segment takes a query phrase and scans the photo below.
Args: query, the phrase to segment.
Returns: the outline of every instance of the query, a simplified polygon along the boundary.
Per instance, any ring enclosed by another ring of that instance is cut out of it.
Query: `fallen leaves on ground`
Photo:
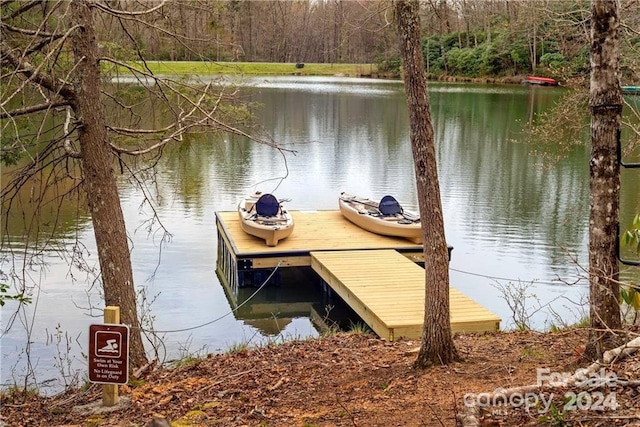
[[[156,416],[166,418],[174,425],[217,426],[457,426],[456,415],[461,411],[466,393],[492,392],[497,389],[536,384],[538,368],[547,368],[551,372],[575,372],[587,335],[586,330],[577,329],[554,333],[514,332],[455,336],[455,344],[463,361],[424,370],[413,369],[419,340],[388,342],[367,334],[343,334],[258,348],[232,354],[213,355],[175,367],[158,369],[145,378],[142,385],[121,387],[122,402],[115,410],[90,413],[78,409],[88,404],[99,405],[101,395],[99,386],[48,398],[30,397],[23,401],[19,395],[3,395],[1,420],[8,426],[79,425],[123,426],[145,426]],[[482,408],[482,426],[541,425],[580,425],[585,426],[640,425],[640,365],[636,355],[611,367],[618,377],[634,381],[620,382],[606,392],[614,392],[618,409],[595,411],[586,409],[566,410],[565,391],[555,391],[553,408],[517,406],[517,402],[499,406]]]

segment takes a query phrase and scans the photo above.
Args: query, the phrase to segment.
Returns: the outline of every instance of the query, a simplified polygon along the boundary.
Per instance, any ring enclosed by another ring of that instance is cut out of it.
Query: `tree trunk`
[[[592,0],[590,105],[591,111],[590,203],[589,252],[590,298],[590,322],[591,328],[584,357],[591,359],[600,358],[606,350],[616,347],[620,340],[615,333],[621,326],[619,295],[617,249],[618,249],[617,230],[619,218],[619,198],[620,182],[617,146],[619,137],[622,106],[622,97],[618,78],[619,58],[618,26],[619,22],[617,2],[608,0]]]
[[[116,177],[112,166],[113,158],[109,145],[104,108],[101,102],[100,59],[91,7],[88,2],[72,1],[70,5],[73,21],[83,27],[74,33],[73,40],[74,57],[77,65],[75,88],[76,95],[72,106],[79,124],[79,138],[81,149],[84,186],[94,229],[106,305],[120,306],[121,322],[131,327],[130,346],[130,367],[137,367],[147,362],[141,336],[141,332],[137,316],[136,300],[130,255],[124,220],[117,188]]]
[[[417,0],[399,1],[395,3],[396,18],[399,31],[404,71],[404,81],[409,113],[412,150],[414,161],[419,205],[424,243],[425,273],[425,314],[421,347],[414,366],[424,368],[434,364],[446,364],[456,359],[457,354],[453,341],[450,322],[449,297],[448,251],[444,231],[444,224],[438,179],[433,129],[431,120],[423,62],[420,33],[419,4]]]

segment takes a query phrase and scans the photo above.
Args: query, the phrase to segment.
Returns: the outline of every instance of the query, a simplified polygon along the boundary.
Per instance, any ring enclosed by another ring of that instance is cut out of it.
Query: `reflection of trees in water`
[[[247,319],[243,320],[244,323],[253,327],[257,329],[262,335],[267,336],[277,336],[284,330],[286,326],[292,322],[291,318],[272,317],[268,319]]]
[[[360,321],[359,316],[338,296],[334,294],[329,294],[323,290],[322,279],[309,267],[288,267],[279,269],[280,275],[274,282],[261,289],[257,283],[252,286],[239,288],[232,294],[223,281],[223,287],[228,301],[234,312],[234,317],[255,328],[264,336],[271,337],[282,335],[286,327],[293,323],[295,319],[305,318],[310,320],[319,330],[325,327],[346,329]],[[272,271],[268,269],[263,272],[265,277]]]
[[[586,232],[588,213],[588,160],[584,147],[575,148],[567,158],[550,167],[542,165],[529,144],[518,142],[522,117],[527,115],[527,109],[541,110],[550,106],[555,97],[540,97],[534,105],[527,103],[528,90],[515,90],[498,94],[479,91],[473,94],[467,91],[441,92],[436,89],[431,93],[439,152],[439,166],[442,171],[443,193],[446,199],[448,193],[468,201],[464,203],[465,216],[470,219],[467,226],[476,232],[483,228],[492,227],[482,233],[489,233],[499,244],[508,246],[510,250],[530,251],[533,246],[545,252],[552,265],[564,264],[568,261],[558,259],[562,247],[574,248],[580,252],[586,245]]]
[[[76,166],[62,172],[47,165],[38,174],[39,178],[33,180],[31,185],[20,187],[11,197],[12,210],[8,212],[3,212],[2,219],[2,243],[11,246],[29,246],[40,247],[46,242],[58,244],[72,238],[90,226],[90,218],[87,212],[85,200],[78,187],[79,180],[75,180],[72,176],[80,176],[80,171]],[[17,171],[19,166],[3,167],[2,175],[4,188],[9,175]],[[39,199],[34,204],[34,197],[37,193]]]
[[[76,162],[61,160],[59,156],[65,154],[61,148],[50,142],[63,137],[64,114],[56,111],[51,111],[46,114],[38,113],[31,116],[20,116],[12,119],[15,126],[3,126],[2,131],[3,144],[2,161],[6,161],[5,154],[19,151],[20,157],[14,157],[15,162],[3,163],[1,169],[2,204],[1,227],[2,244],[40,247],[50,239],[53,243],[58,243],[65,239],[72,238],[74,234],[84,229],[90,222],[87,212],[85,199],[78,187],[81,177],[81,171]],[[28,184],[14,188],[15,183],[11,181],[16,174],[24,173],[24,169],[32,159],[39,159],[37,171],[31,176]],[[38,99],[38,93],[27,88],[22,96],[13,99],[4,107],[8,110],[17,109]],[[49,153],[55,160],[48,159],[42,153]],[[21,150],[9,149],[19,145]]]

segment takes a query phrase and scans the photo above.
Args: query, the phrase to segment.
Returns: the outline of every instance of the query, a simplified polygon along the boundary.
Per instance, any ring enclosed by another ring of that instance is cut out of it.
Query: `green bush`
[[[526,70],[531,70],[531,63],[529,59],[529,55],[527,50],[521,46],[516,46],[509,52],[510,58],[513,64],[516,73],[520,73]]]
[[[447,34],[441,36],[441,40],[439,44],[440,44],[444,47],[445,51],[448,51],[454,48],[460,47],[458,45],[459,41],[458,32],[456,32]]]
[[[472,77],[477,77],[479,73],[481,61],[480,59],[481,53],[481,49],[477,48],[462,48],[464,49],[455,48],[446,53],[446,58],[449,74],[451,74]]]
[[[502,61],[494,44],[488,43],[483,45],[484,47],[481,52],[480,57],[480,71],[482,75],[499,75],[503,74],[503,66]]]
[[[590,54],[590,46],[586,45],[571,59],[570,64],[570,69],[574,77],[575,76],[589,76],[590,72],[590,62],[589,58]]]
[[[436,37],[430,37],[422,40],[422,50],[424,63],[426,68],[431,72],[440,72],[444,71],[444,62],[441,53],[440,40]]]
[[[539,64],[544,67],[551,69],[558,69],[562,68],[567,64],[567,60],[564,56],[559,53],[546,53],[540,57]]]
[[[397,57],[392,58],[385,58],[387,59],[380,58],[376,58],[375,62],[377,66],[379,72],[386,73],[391,73],[394,75],[400,75],[401,62],[401,58]]]

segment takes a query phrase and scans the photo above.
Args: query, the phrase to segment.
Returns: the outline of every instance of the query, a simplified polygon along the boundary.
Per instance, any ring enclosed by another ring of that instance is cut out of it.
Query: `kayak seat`
[[[379,204],[379,210],[383,216],[393,216],[402,213],[402,209],[399,203],[394,197],[389,195],[385,195],[381,200]]]
[[[269,217],[276,216],[278,213],[280,205],[277,199],[271,194],[265,193],[258,199],[255,205],[256,209],[256,213],[260,216]]]

